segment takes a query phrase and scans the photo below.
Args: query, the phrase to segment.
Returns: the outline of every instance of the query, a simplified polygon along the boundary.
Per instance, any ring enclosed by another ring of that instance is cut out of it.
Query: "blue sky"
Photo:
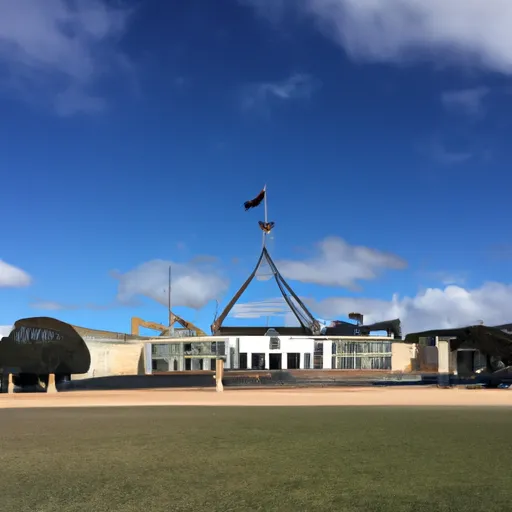
[[[2,241],[0,247],[0,325],[8,326],[21,317],[47,315],[94,328],[128,331],[131,315],[166,323],[167,267],[173,263],[173,302],[178,313],[208,329],[218,300],[221,310],[252,269],[260,252],[262,208],[245,212],[241,204],[267,184],[269,219],[277,222],[268,246],[283,274],[320,319],[344,318],[351,310],[363,311],[369,321],[400,316],[408,329],[449,326],[484,320],[488,324],[511,321],[509,206],[506,193],[510,185],[512,91],[511,6],[503,0],[492,0],[468,6],[466,2],[416,1],[231,0],[174,2],[22,0],[0,4],[0,171],[2,179]],[[237,316],[253,316],[260,300],[278,297],[270,282],[257,282],[244,296]],[[231,318],[231,323],[259,323],[263,319]]]

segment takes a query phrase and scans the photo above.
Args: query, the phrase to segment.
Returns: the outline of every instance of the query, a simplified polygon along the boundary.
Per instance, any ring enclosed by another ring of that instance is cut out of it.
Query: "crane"
[[[171,312],[170,313],[170,326],[165,326],[155,322],[146,321],[138,317],[131,317],[131,335],[139,335],[140,326],[157,331],[160,331],[160,336],[165,336],[170,334],[170,327],[177,322],[182,325],[184,329],[179,330],[187,330],[194,331],[196,336],[206,336],[206,333],[192,323],[185,320],[179,316]]]
[[[171,311],[169,315],[170,317],[170,325],[172,325],[176,322],[177,322],[182,325],[185,329],[196,332],[196,336],[207,336],[207,334],[201,329],[192,323],[187,321],[181,317],[172,312]]]

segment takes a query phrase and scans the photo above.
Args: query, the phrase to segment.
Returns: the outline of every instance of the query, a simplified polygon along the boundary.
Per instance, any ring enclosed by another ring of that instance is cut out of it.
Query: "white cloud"
[[[327,286],[336,286],[356,289],[358,280],[367,280],[376,278],[383,269],[402,269],[406,267],[406,262],[398,256],[362,246],[351,246],[341,238],[335,237],[329,237],[318,244],[318,253],[310,259],[302,261],[282,260],[275,263],[283,277],[307,283],[312,283]]]
[[[130,11],[120,8],[114,8],[102,0],[18,0],[0,2],[0,64],[4,68],[2,85],[18,96],[28,101],[43,97],[45,102],[51,104],[59,115],[65,116],[80,112],[94,113],[104,108],[106,101],[94,92],[104,74],[127,68],[127,59],[116,47],[117,40],[123,34]]]
[[[117,299],[121,302],[129,302],[135,299],[140,295],[150,298],[164,305],[168,305],[168,290],[169,266],[172,266],[172,305],[189,307],[195,309],[200,309],[212,300],[216,299],[227,290],[228,281],[217,272],[215,268],[204,262],[175,263],[163,260],[153,260],[140,265],[124,274],[116,273],[115,277],[119,280]]]
[[[432,61],[436,64],[447,63],[473,64],[487,70],[512,74],[512,2],[508,0],[280,0],[240,0],[245,4],[250,3],[274,22],[289,11],[310,16],[324,33],[342,46],[349,56],[356,60],[398,63],[419,59]]]
[[[303,98],[309,98],[320,85],[320,82],[307,74],[296,73],[281,81],[275,82],[264,82],[250,85],[246,90],[243,99],[243,104],[244,108],[266,107],[270,101],[285,101]]]
[[[14,326],[0,325],[0,338],[5,337],[7,337],[10,333],[13,327]]]
[[[442,94],[441,100],[446,109],[456,112],[458,112],[472,116],[481,116],[484,112],[484,108],[483,101],[490,91],[488,87],[478,87],[476,88],[452,91],[447,91]]]
[[[9,264],[2,260],[0,260],[0,288],[4,287],[15,288],[28,286],[31,284],[32,280],[31,276],[26,272],[19,268]]]
[[[249,318],[254,319],[269,316],[273,317],[280,316],[285,316],[290,313],[290,309],[282,297],[272,299],[268,299],[260,301],[256,301],[245,303],[236,303],[230,312],[229,316],[235,318]]]
[[[84,303],[78,304],[67,303],[49,300],[36,300],[30,304],[30,308],[38,310],[54,311],[75,310],[93,310],[100,311],[112,309],[116,307],[127,305],[126,303],[120,303],[116,301],[109,304]]]
[[[345,317],[351,311],[356,311],[364,314],[365,323],[370,323],[397,318],[401,319],[404,333],[439,328],[450,328],[476,324],[482,321],[487,325],[495,325],[512,322],[512,313],[510,307],[512,300],[512,285],[490,282],[478,288],[470,289],[454,285],[447,286],[443,288],[430,288],[425,290],[413,297],[400,297],[396,294],[388,301],[384,300],[334,297],[319,301],[308,300],[307,304],[314,313],[330,319]]]
[[[77,309],[75,308],[71,308],[67,305],[58,302],[52,301],[46,301],[42,300],[44,301],[40,301],[32,303],[31,306],[33,309],[48,310],[53,311],[69,309]]]
[[[259,301],[252,301],[244,303],[236,303],[228,316],[233,318],[250,319],[270,318],[275,319],[279,318],[278,323],[283,326],[290,327],[300,326],[300,322],[287,304],[283,297],[278,297]],[[275,325],[275,320],[272,320],[271,324]]]

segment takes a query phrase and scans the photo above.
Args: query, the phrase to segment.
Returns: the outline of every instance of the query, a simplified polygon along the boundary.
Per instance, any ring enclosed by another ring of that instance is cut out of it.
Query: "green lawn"
[[[186,511],[334,511],[338,512],[439,511],[501,511],[510,509],[512,472],[510,453],[512,445],[512,414],[509,409],[485,408],[284,408],[162,407],[150,408],[0,410],[1,510],[21,512]]]

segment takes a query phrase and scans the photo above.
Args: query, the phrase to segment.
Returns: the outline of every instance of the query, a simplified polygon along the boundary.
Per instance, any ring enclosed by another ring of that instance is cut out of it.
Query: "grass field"
[[[285,408],[197,407],[114,408],[1,410],[0,445],[1,468],[0,491],[2,510],[43,512],[104,511],[133,512],[166,511],[337,511],[404,511],[501,511],[510,509],[510,453],[512,426],[512,411],[499,408],[469,408],[291,407]]]

